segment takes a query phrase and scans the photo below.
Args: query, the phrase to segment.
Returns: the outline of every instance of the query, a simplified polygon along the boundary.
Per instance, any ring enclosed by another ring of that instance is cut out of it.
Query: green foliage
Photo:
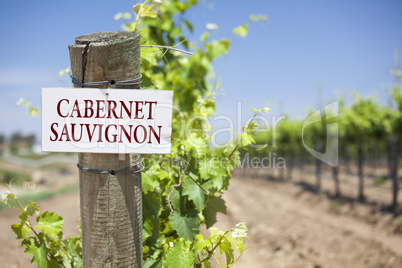
[[[382,176],[378,176],[380,177],[376,177],[374,181],[375,185],[379,186],[384,184],[386,181],[386,177]]]
[[[184,237],[188,240],[192,241],[197,233],[195,228],[199,227],[200,218],[198,217],[197,212],[195,209],[190,209],[192,210],[187,210],[186,213],[180,213],[180,211],[177,212],[169,217],[169,220],[172,227],[177,233],[180,237]]]
[[[239,164],[239,148],[255,143],[253,135],[257,125],[250,121],[243,129],[242,133],[237,133],[238,141],[222,149],[211,148],[209,142],[212,138],[208,118],[215,113],[215,91],[219,89],[212,67],[214,60],[228,53],[230,46],[229,39],[210,40],[209,31],[219,29],[217,24],[206,24],[207,31],[200,36],[201,44],[189,41],[186,36],[193,31],[193,26],[184,16],[186,12],[197,4],[197,0],[173,1],[146,1],[133,7],[136,17],[134,21],[125,23],[123,29],[140,32],[142,45],[155,45],[169,47],[182,46],[184,50],[190,50],[194,53],[191,57],[175,51],[152,47],[141,47],[143,87],[163,90],[174,89],[174,108],[172,131],[172,155],[188,162],[186,172],[206,190],[207,194],[182,171],[181,176],[182,185],[169,196],[174,210],[171,216],[167,202],[167,198],[172,189],[179,181],[179,170],[169,156],[167,165],[165,156],[146,156],[152,165],[143,173],[144,227],[143,233],[144,255],[144,267],[150,267],[158,263],[174,268],[179,262],[183,268],[202,262],[206,268],[213,251],[218,248],[227,255],[227,265],[233,263],[232,253],[236,244],[234,238],[229,238],[233,231],[223,232],[214,236],[213,245],[207,248],[207,241],[200,247],[199,230],[200,226],[205,223],[209,229],[216,221],[216,213],[226,213],[226,206],[221,196],[228,188],[232,169]],[[234,29],[234,33],[243,37],[247,35],[249,25],[245,24]],[[249,19],[254,21],[267,19],[263,14]],[[269,112],[268,107],[260,110],[255,110],[255,116],[262,112]],[[197,253],[197,247],[201,253],[202,261]]]
[[[268,20],[267,16],[259,14],[260,15],[257,15],[251,14],[250,17],[249,17],[252,22],[262,21],[266,21]]]
[[[22,98],[20,98],[17,102],[17,103],[15,104],[25,106],[23,107],[27,109],[27,114],[33,117],[39,116],[40,114],[39,109],[33,106],[32,103]]]
[[[23,206],[9,184],[10,190],[0,197],[2,202],[9,207],[20,211],[19,222],[11,226],[12,231],[17,235],[17,239],[22,239],[20,246],[25,248],[25,253],[33,256],[30,262],[40,268],[53,267],[82,267],[82,247],[80,237],[63,239],[62,232],[63,218],[53,212],[47,212],[41,213],[38,204],[32,201],[28,201],[27,205]],[[36,225],[33,225],[30,217],[36,218]],[[19,204],[16,206],[12,205],[15,203]]]
[[[338,212],[341,206],[341,202],[338,200],[334,200],[331,204],[330,210],[333,212]]]
[[[249,23],[245,23],[233,29],[232,32],[236,35],[238,35],[243,38],[247,36],[249,27],[250,25]],[[265,22],[268,20],[267,16],[259,14],[260,15],[256,15],[252,14],[249,16],[250,22],[256,22],[260,21]]]
[[[375,99],[371,98],[364,99],[355,93],[355,101],[351,107],[345,111],[345,113],[343,116],[344,124],[348,126],[345,130],[345,138],[353,142],[355,142],[359,139],[372,135],[375,130],[378,129],[378,126],[381,122],[381,118],[378,116],[369,116],[372,115],[379,115],[379,109]]]
[[[244,240],[247,234],[247,229],[244,223],[238,223],[236,227],[225,232],[222,231],[217,228],[213,227],[209,229],[210,233],[210,237],[203,234],[197,234],[192,242],[188,241],[183,238],[179,238],[174,242],[170,242],[167,246],[164,263],[167,267],[176,267],[180,262],[180,267],[190,267],[202,265],[205,267],[211,267],[211,259],[213,255],[219,264],[224,267],[228,267],[236,263],[236,262],[247,248]],[[226,260],[226,264],[221,263],[217,257],[217,253],[218,247],[220,254],[225,254]],[[235,250],[238,256],[239,257],[235,258]]]
[[[394,114],[391,112],[389,112],[389,116],[393,119],[390,120],[391,124],[391,128],[393,135],[394,135],[400,139],[402,138],[402,109],[402,84],[398,83],[400,84],[396,84],[394,88],[391,93],[392,93],[393,98],[397,106],[397,110],[398,112]],[[401,76],[400,72],[396,73],[399,77]]]
[[[11,135],[9,142],[9,150],[11,154],[17,155],[21,156],[20,152],[21,153],[26,156],[30,156],[32,147],[34,145],[36,138],[36,134],[24,135],[18,132],[16,132]]]
[[[244,25],[241,25],[233,29],[233,33],[238,35],[244,38],[245,37],[247,36],[248,32],[248,25],[246,24],[242,24]]]
[[[21,187],[26,180],[27,182],[30,178],[29,176],[23,173],[12,171],[0,170],[0,183],[9,184],[12,180],[16,185]]]
[[[396,233],[402,233],[402,220],[398,220],[395,224],[394,231]]]
[[[360,145],[364,155],[371,157],[374,161],[378,161],[380,157],[389,157],[390,141],[400,141],[402,130],[402,88],[401,83],[396,83],[390,91],[391,96],[395,104],[394,108],[382,105],[373,97],[366,98],[354,93],[352,100],[353,102],[348,106],[345,105],[343,98],[339,99],[338,115],[326,107],[320,111],[309,110],[307,118],[316,116],[317,120],[303,128],[303,124],[307,120],[290,120],[286,118],[274,122],[266,129],[259,129],[254,137],[256,146],[251,150],[247,150],[241,149],[242,157],[245,158],[247,154],[258,158],[270,157],[270,153],[276,153],[276,157],[282,156],[286,158],[287,165],[295,161],[295,157],[302,164],[315,159],[306,151],[305,145],[321,153],[326,153],[326,147],[328,139],[331,135],[337,134],[339,155],[347,163],[358,158],[358,146]],[[337,128],[336,132],[328,125],[337,123]],[[376,182],[379,186],[382,182],[379,178]]]
[[[54,239],[61,238],[62,234],[62,233],[61,229],[63,224],[63,220],[60,216],[53,212],[51,213],[47,211],[43,213],[38,217],[37,218],[37,224],[34,228],[38,230],[42,229],[45,234],[46,232],[48,236],[52,239]]]

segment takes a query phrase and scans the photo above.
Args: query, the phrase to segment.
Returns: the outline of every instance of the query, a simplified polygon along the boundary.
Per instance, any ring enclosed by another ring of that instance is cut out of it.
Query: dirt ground
[[[401,218],[394,219],[389,213],[382,212],[370,204],[346,203],[335,203],[324,194],[314,194],[305,190],[298,184],[267,179],[264,174],[253,175],[236,172],[232,180],[228,191],[224,196],[228,210],[227,215],[219,215],[216,226],[225,229],[231,228],[238,222],[245,221],[249,229],[249,243],[252,247],[247,250],[244,255],[233,267],[276,267],[376,267],[402,267],[402,235],[394,232],[395,223]],[[17,222],[17,212],[10,210],[0,211],[0,267],[31,267],[30,262],[31,257],[22,253],[23,251],[11,230],[10,225]],[[65,236],[79,235],[77,228],[79,216],[79,193],[73,193],[54,198],[39,203],[42,211],[46,210],[55,211],[63,216],[65,220]],[[330,183],[329,179],[323,178],[323,184]],[[380,193],[384,190],[379,188]],[[370,188],[369,191],[376,191]]]
[[[305,191],[298,185],[267,180],[263,177],[253,179],[239,175],[235,175],[225,196],[226,204],[228,208],[228,215],[219,215],[217,226],[226,229],[231,228],[237,222],[245,221],[249,229],[249,244],[253,246],[245,252],[243,256],[234,267],[362,267],[402,267],[402,236],[393,233],[393,224],[396,220],[390,215],[384,214],[375,225],[357,217],[352,217],[354,211],[360,214],[373,209],[369,206],[355,204],[353,209],[347,204],[341,205],[334,210],[332,201],[328,199],[326,195],[317,195]]]

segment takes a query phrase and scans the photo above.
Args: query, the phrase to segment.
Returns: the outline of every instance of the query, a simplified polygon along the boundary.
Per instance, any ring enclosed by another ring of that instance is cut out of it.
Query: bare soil
[[[249,243],[252,247],[245,252],[243,256],[234,267],[398,267],[402,267],[402,235],[394,233],[394,225],[398,220],[388,213],[379,212],[369,204],[341,204],[335,208],[332,201],[324,194],[314,194],[295,184],[269,180],[267,176],[258,176],[254,179],[235,174],[230,185],[229,191],[224,195],[228,209],[228,215],[219,215],[217,226],[223,229],[231,228],[238,222],[243,221],[247,223],[250,238]],[[378,214],[375,225],[365,218],[374,218],[373,214]]]
[[[395,224],[402,218],[396,218],[371,203],[360,203],[344,201],[338,201],[328,198],[328,194],[318,194],[307,191],[301,184],[276,180],[261,171],[254,171],[247,173],[237,171],[234,175],[228,191],[224,196],[228,210],[227,215],[219,214],[216,226],[223,229],[232,228],[237,223],[242,221],[246,222],[249,229],[249,243],[252,247],[247,250],[244,255],[233,267],[304,267],[402,267],[402,235],[395,232]],[[18,211],[6,210],[0,212],[0,267],[31,267],[30,261],[31,256],[23,254],[23,251],[11,230],[10,225],[17,222]],[[77,227],[79,216],[79,193],[72,193],[44,201],[39,204],[42,210],[55,211],[63,216],[65,220],[64,232],[66,236],[74,236],[79,235]],[[383,195],[389,196],[389,192],[381,188],[377,189],[370,186],[367,192],[381,199],[387,200]],[[332,182],[328,177],[323,176],[323,189],[329,189]]]

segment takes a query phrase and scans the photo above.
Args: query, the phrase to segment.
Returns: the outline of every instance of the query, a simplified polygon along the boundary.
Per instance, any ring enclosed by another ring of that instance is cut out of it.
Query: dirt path
[[[249,228],[250,242],[252,246],[238,262],[234,267],[360,267],[402,267],[402,236],[390,234],[386,231],[378,227],[374,227],[362,221],[330,212],[328,200],[324,200],[325,197],[315,196],[310,193],[302,192],[300,188],[292,184],[244,178],[234,176],[228,192],[224,196],[228,208],[228,215],[219,215],[217,226],[226,229],[231,228],[236,222],[245,221]]]
[[[217,227],[228,229],[233,227],[237,222],[246,221],[249,228],[250,243],[253,247],[247,250],[245,254],[234,267],[241,268],[278,267],[402,267],[402,236],[392,234],[384,228],[384,224],[371,225],[364,221],[339,213],[331,212],[331,203],[323,196],[318,196],[303,191],[297,186],[287,183],[281,183],[257,179],[242,178],[235,174],[228,191],[224,196],[228,209],[228,215],[219,215]],[[31,267],[29,264],[31,257],[23,254],[18,242],[10,229],[10,225],[16,222],[17,213],[10,211],[0,211],[0,267]],[[55,211],[62,215],[65,220],[65,236],[78,235],[77,225],[79,216],[78,193],[73,193],[39,203],[42,210],[48,210]],[[387,220],[385,215],[383,222]]]

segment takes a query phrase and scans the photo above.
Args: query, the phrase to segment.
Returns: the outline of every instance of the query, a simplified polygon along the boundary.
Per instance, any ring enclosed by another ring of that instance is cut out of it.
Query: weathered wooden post
[[[125,174],[102,174],[79,170],[81,220],[83,251],[83,261],[84,267],[142,267],[142,202],[141,173]],[[116,81],[130,80],[140,76],[140,38],[138,33],[115,31],[111,32],[96,33],[77,37],[74,45],[69,45],[72,74],[76,80],[84,83],[104,81],[110,81],[110,84],[88,86],[84,87],[109,88],[128,88],[138,89],[140,85],[115,85]],[[118,170],[135,164],[141,156],[137,154],[124,155],[112,154],[79,153],[78,160],[81,167],[99,170]],[[76,89],[85,86],[75,85]],[[82,91],[77,89],[77,95]]]

